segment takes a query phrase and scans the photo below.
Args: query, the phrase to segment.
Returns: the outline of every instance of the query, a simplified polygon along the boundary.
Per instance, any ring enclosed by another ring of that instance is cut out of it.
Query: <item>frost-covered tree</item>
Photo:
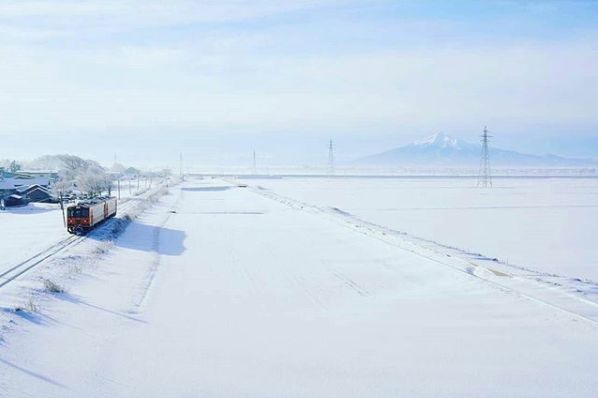
[[[131,176],[136,176],[142,173],[141,172],[141,171],[133,167],[128,167],[124,172],[126,175]]]
[[[13,160],[10,164],[9,168],[12,173],[16,173],[17,172],[21,169],[21,165],[19,164],[14,160]]]
[[[106,192],[110,193],[115,180],[121,175],[131,174],[136,176],[142,174],[139,170],[116,163],[108,170],[95,161],[68,154],[62,154],[58,155],[49,155],[43,156],[27,164],[28,168],[35,169],[54,170],[58,172],[59,180],[54,184],[53,189],[57,196],[64,195],[76,188],[79,191],[94,196]]]
[[[98,195],[105,191],[109,190],[109,188],[111,181],[108,176],[103,169],[98,168],[94,167],[90,167],[76,177],[75,181],[79,190],[86,192],[91,195]]]
[[[50,169],[57,170],[59,176],[59,180],[55,189],[62,193],[66,192],[76,186],[79,191],[92,195],[97,195],[109,189],[111,181],[109,176],[104,168],[96,161],[84,159],[74,155],[64,154],[59,155],[47,155],[37,159],[31,163],[30,167],[41,169]]]

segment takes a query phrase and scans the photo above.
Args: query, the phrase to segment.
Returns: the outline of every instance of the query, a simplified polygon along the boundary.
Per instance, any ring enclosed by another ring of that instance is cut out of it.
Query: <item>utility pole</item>
[[[104,184],[107,190],[108,196],[111,196],[112,182],[112,180],[111,179],[109,183],[107,177],[105,177],[105,181]],[[101,195],[101,192],[100,193]]]
[[[121,194],[120,181],[120,174],[117,178],[117,182],[118,196],[118,200],[122,199],[121,198]]]
[[[60,206],[62,214],[63,226],[65,227],[67,226],[66,221],[64,205],[64,201],[62,189],[61,191],[60,189],[59,194]]]
[[[256,153],[254,149],[253,153],[253,157],[252,170],[253,175],[257,175],[257,164]]]
[[[480,166],[477,183],[477,187],[492,187],[492,182],[490,162],[489,147],[488,147],[490,135],[489,136],[487,128],[485,125],[481,138],[482,146],[482,150],[480,162]]]
[[[333,175],[335,170],[334,169],[334,149],[333,142],[331,139],[329,143],[328,162],[328,171],[330,175]]]

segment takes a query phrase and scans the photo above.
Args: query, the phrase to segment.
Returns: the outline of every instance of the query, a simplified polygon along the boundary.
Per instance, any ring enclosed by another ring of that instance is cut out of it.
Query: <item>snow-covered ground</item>
[[[0,273],[14,265],[35,255],[69,236],[63,223],[62,213],[58,204],[49,204],[32,203],[22,207],[7,207],[6,210],[0,211],[0,225],[2,232],[0,239]],[[122,188],[120,205],[127,207],[127,202],[137,200],[149,191],[149,187],[141,184],[140,189],[136,191],[136,186],[132,186],[131,192]],[[153,188],[157,187],[154,182]]]
[[[521,397],[594,397],[598,388],[598,325],[594,321],[556,307],[451,266],[453,259],[416,249],[411,250],[342,225],[321,213],[251,187],[242,188],[217,180],[188,181],[139,218],[114,243],[88,239],[1,293],[0,297],[33,288],[40,278],[49,276],[66,288],[66,293],[50,294],[39,288],[33,299],[37,310],[13,312],[6,304],[2,315],[4,343],[0,347],[0,393],[7,397],[196,397],[427,397],[498,396]]]
[[[30,204],[23,207],[9,207],[5,210],[0,212],[0,229],[2,233],[0,237],[0,272],[17,263],[34,255],[50,246],[54,243],[66,238],[68,234],[62,220],[62,213],[58,204]]]
[[[450,178],[274,178],[261,180],[247,179],[248,183],[268,188],[279,194],[324,207],[334,207],[376,224],[441,243],[502,260],[509,263],[543,272],[598,282],[598,246],[595,235],[598,228],[598,178],[509,178],[495,179],[493,189],[477,189],[475,179]]]

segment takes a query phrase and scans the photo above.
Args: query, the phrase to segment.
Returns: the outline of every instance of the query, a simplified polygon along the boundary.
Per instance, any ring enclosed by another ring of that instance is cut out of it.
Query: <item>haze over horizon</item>
[[[334,138],[340,160],[348,160],[400,146],[440,132],[474,143],[485,124],[494,134],[494,146],[529,153],[598,158],[598,106],[594,98],[598,88],[598,3],[590,1],[462,1],[458,2],[349,0],[299,1],[187,1],[49,1],[3,1],[0,7],[0,158],[30,159],[48,153],[69,152],[111,163],[115,152],[122,163],[160,166],[175,165],[182,150],[191,164],[247,164],[254,148],[267,163],[325,164],[327,141]]]

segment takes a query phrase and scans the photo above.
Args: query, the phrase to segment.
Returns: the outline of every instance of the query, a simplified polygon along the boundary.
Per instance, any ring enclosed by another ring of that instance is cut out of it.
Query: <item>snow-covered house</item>
[[[13,173],[13,178],[24,179],[35,179],[42,182],[47,182],[44,184],[39,185],[47,186],[59,179],[59,172],[52,170],[20,170]]]
[[[4,178],[0,180],[6,188],[4,189],[16,189],[22,187],[28,187],[34,185],[38,185],[46,188],[50,186],[51,180],[47,177],[32,177],[18,176],[14,176],[6,177],[6,173]]]
[[[17,195],[17,188],[15,185],[13,180],[4,178],[5,179],[0,179],[0,210],[4,209],[5,206],[12,206],[21,205],[25,203],[20,195]]]
[[[29,201],[52,201],[52,196],[49,189],[49,179],[41,177],[35,178],[22,178],[6,177],[0,180],[0,200],[4,200],[6,206],[9,206],[8,202],[13,203],[23,204]],[[14,197],[9,200],[9,197],[17,195],[19,197]]]
[[[25,204],[30,201],[37,202],[50,202],[55,200],[50,190],[50,186],[58,177],[58,173],[51,171],[28,171],[8,172],[3,169],[0,175],[0,201],[4,201],[5,206]]]
[[[31,202],[51,202],[55,201],[55,199],[51,192],[49,188],[36,184],[30,186],[17,188],[18,195],[22,196],[26,199]]]
[[[4,197],[8,196],[16,192],[16,188],[12,180],[4,179],[0,179],[0,199]]]
[[[3,206],[7,207],[18,206],[26,205],[28,202],[26,199],[21,196],[16,194],[13,194],[8,196],[1,199],[0,207]]]

